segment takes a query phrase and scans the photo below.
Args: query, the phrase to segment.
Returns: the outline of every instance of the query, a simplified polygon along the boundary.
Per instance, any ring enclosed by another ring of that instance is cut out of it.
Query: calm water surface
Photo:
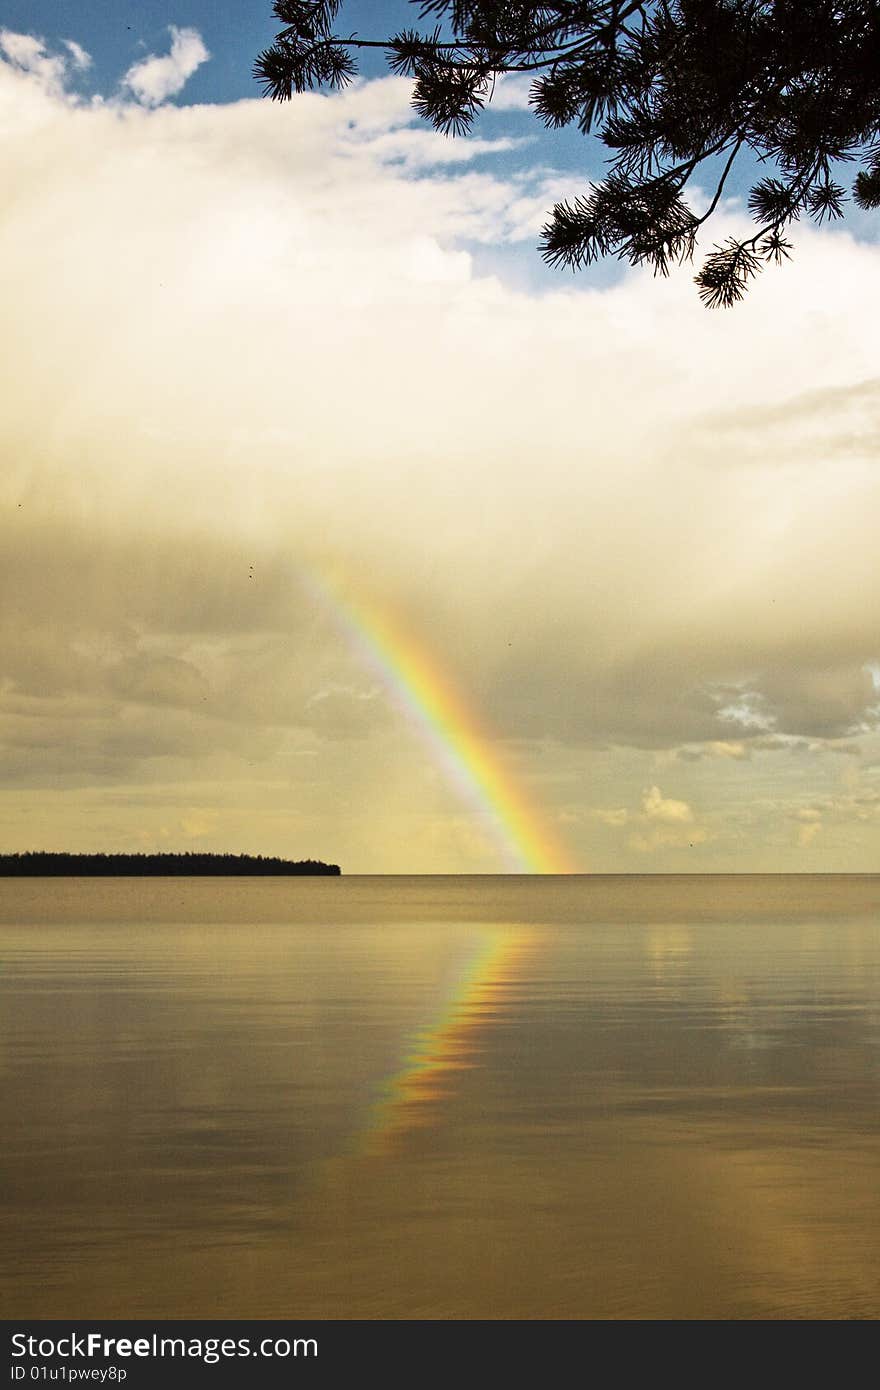
[[[0,881],[2,1124],[3,1314],[7,1317],[877,1317],[880,1312],[880,878],[409,878]]]

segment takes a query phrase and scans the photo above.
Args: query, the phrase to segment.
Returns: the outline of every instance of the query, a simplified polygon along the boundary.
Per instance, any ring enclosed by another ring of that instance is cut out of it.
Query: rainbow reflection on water
[[[438,1020],[418,1032],[400,1070],[386,1081],[359,1142],[359,1152],[376,1156],[389,1153],[407,1133],[438,1124],[440,1103],[453,1093],[455,1075],[478,1065],[482,1034],[510,1005],[525,965],[539,941],[536,933],[523,927],[485,928]]]

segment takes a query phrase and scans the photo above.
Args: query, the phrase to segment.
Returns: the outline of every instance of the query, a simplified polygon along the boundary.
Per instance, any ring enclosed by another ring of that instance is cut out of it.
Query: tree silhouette
[[[339,866],[313,860],[292,861],[273,856],[228,854],[207,852],[161,853],[81,853],[30,851],[22,853],[0,854],[0,877],[86,876],[90,877],[137,876],[339,876]]]
[[[671,264],[693,259],[699,229],[716,210],[734,165],[753,159],[773,171],[755,181],[748,198],[755,234],[714,246],[695,278],[707,306],[733,305],[764,263],[786,259],[792,249],[783,232],[803,214],[819,222],[840,217],[847,194],[837,179],[842,164],[859,161],[852,196],[862,209],[880,206],[880,0],[566,0],[553,4],[527,4],[506,0],[412,0],[425,27],[374,39],[335,32],[341,0],[275,0],[274,13],[284,26],[272,46],[259,55],[254,69],[266,95],[281,101],[312,88],[342,88],[357,72],[357,50],[384,49],[392,72],[414,78],[413,108],[439,131],[467,135],[501,74],[531,74],[530,105],[548,130],[574,125],[585,135],[595,134],[610,152],[608,176],[573,200],[557,203],[542,233],[541,251],[548,264],[580,269],[609,254],[666,275]],[[695,174],[711,189],[697,211],[684,195]]]

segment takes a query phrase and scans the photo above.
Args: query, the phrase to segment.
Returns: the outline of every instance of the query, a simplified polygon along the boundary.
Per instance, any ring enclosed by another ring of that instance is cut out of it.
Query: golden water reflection
[[[4,1093],[0,1213],[6,1262],[0,1285],[5,1317],[877,1317],[880,1307],[880,1121],[880,893],[873,877],[836,881],[623,882],[352,880],[311,885],[179,883],[23,886],[0,899],[4,975],[0,984],[0,1056]]]

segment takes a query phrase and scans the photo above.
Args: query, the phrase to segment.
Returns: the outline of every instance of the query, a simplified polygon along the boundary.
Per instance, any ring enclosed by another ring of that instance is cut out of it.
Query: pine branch
[[[713,216],[743,150],[771,169],[749,193],[748,208],[757,225],[754,236],[717,245],[695,279],[704,302],[712,306],[734,304],[762,265],[789,257],[785,228],[805,214],[820,224],[843,216],[847,194],[835,176],[840,164],[859,160],[851,196],[861,209],[880,208],[880,0],[568,0],[536,5],[513,0],[414,0],[421,24],[382,39],[338,34],[339,0],[276,0],[274,11],[285,27],[254,64],[265,95],[281,102],[314,88],[340,89],[354,77],[360,50],[383,50],[391,72],[413,79],[413,109],[440,132],[465,136],[492,95],[497,77],[509,73],[533,73],[529,104],[548,132],[570,125],[601,140],[609,153],[607,177],[581,198],[556,205],[542,235],[541,252],[548,264],[579,269],[610,253],[667,274],[670,264],[693,255],[697,229]],[[688,181],[716,154],[726,160],[707,209],[697,218],[684,203]]]

